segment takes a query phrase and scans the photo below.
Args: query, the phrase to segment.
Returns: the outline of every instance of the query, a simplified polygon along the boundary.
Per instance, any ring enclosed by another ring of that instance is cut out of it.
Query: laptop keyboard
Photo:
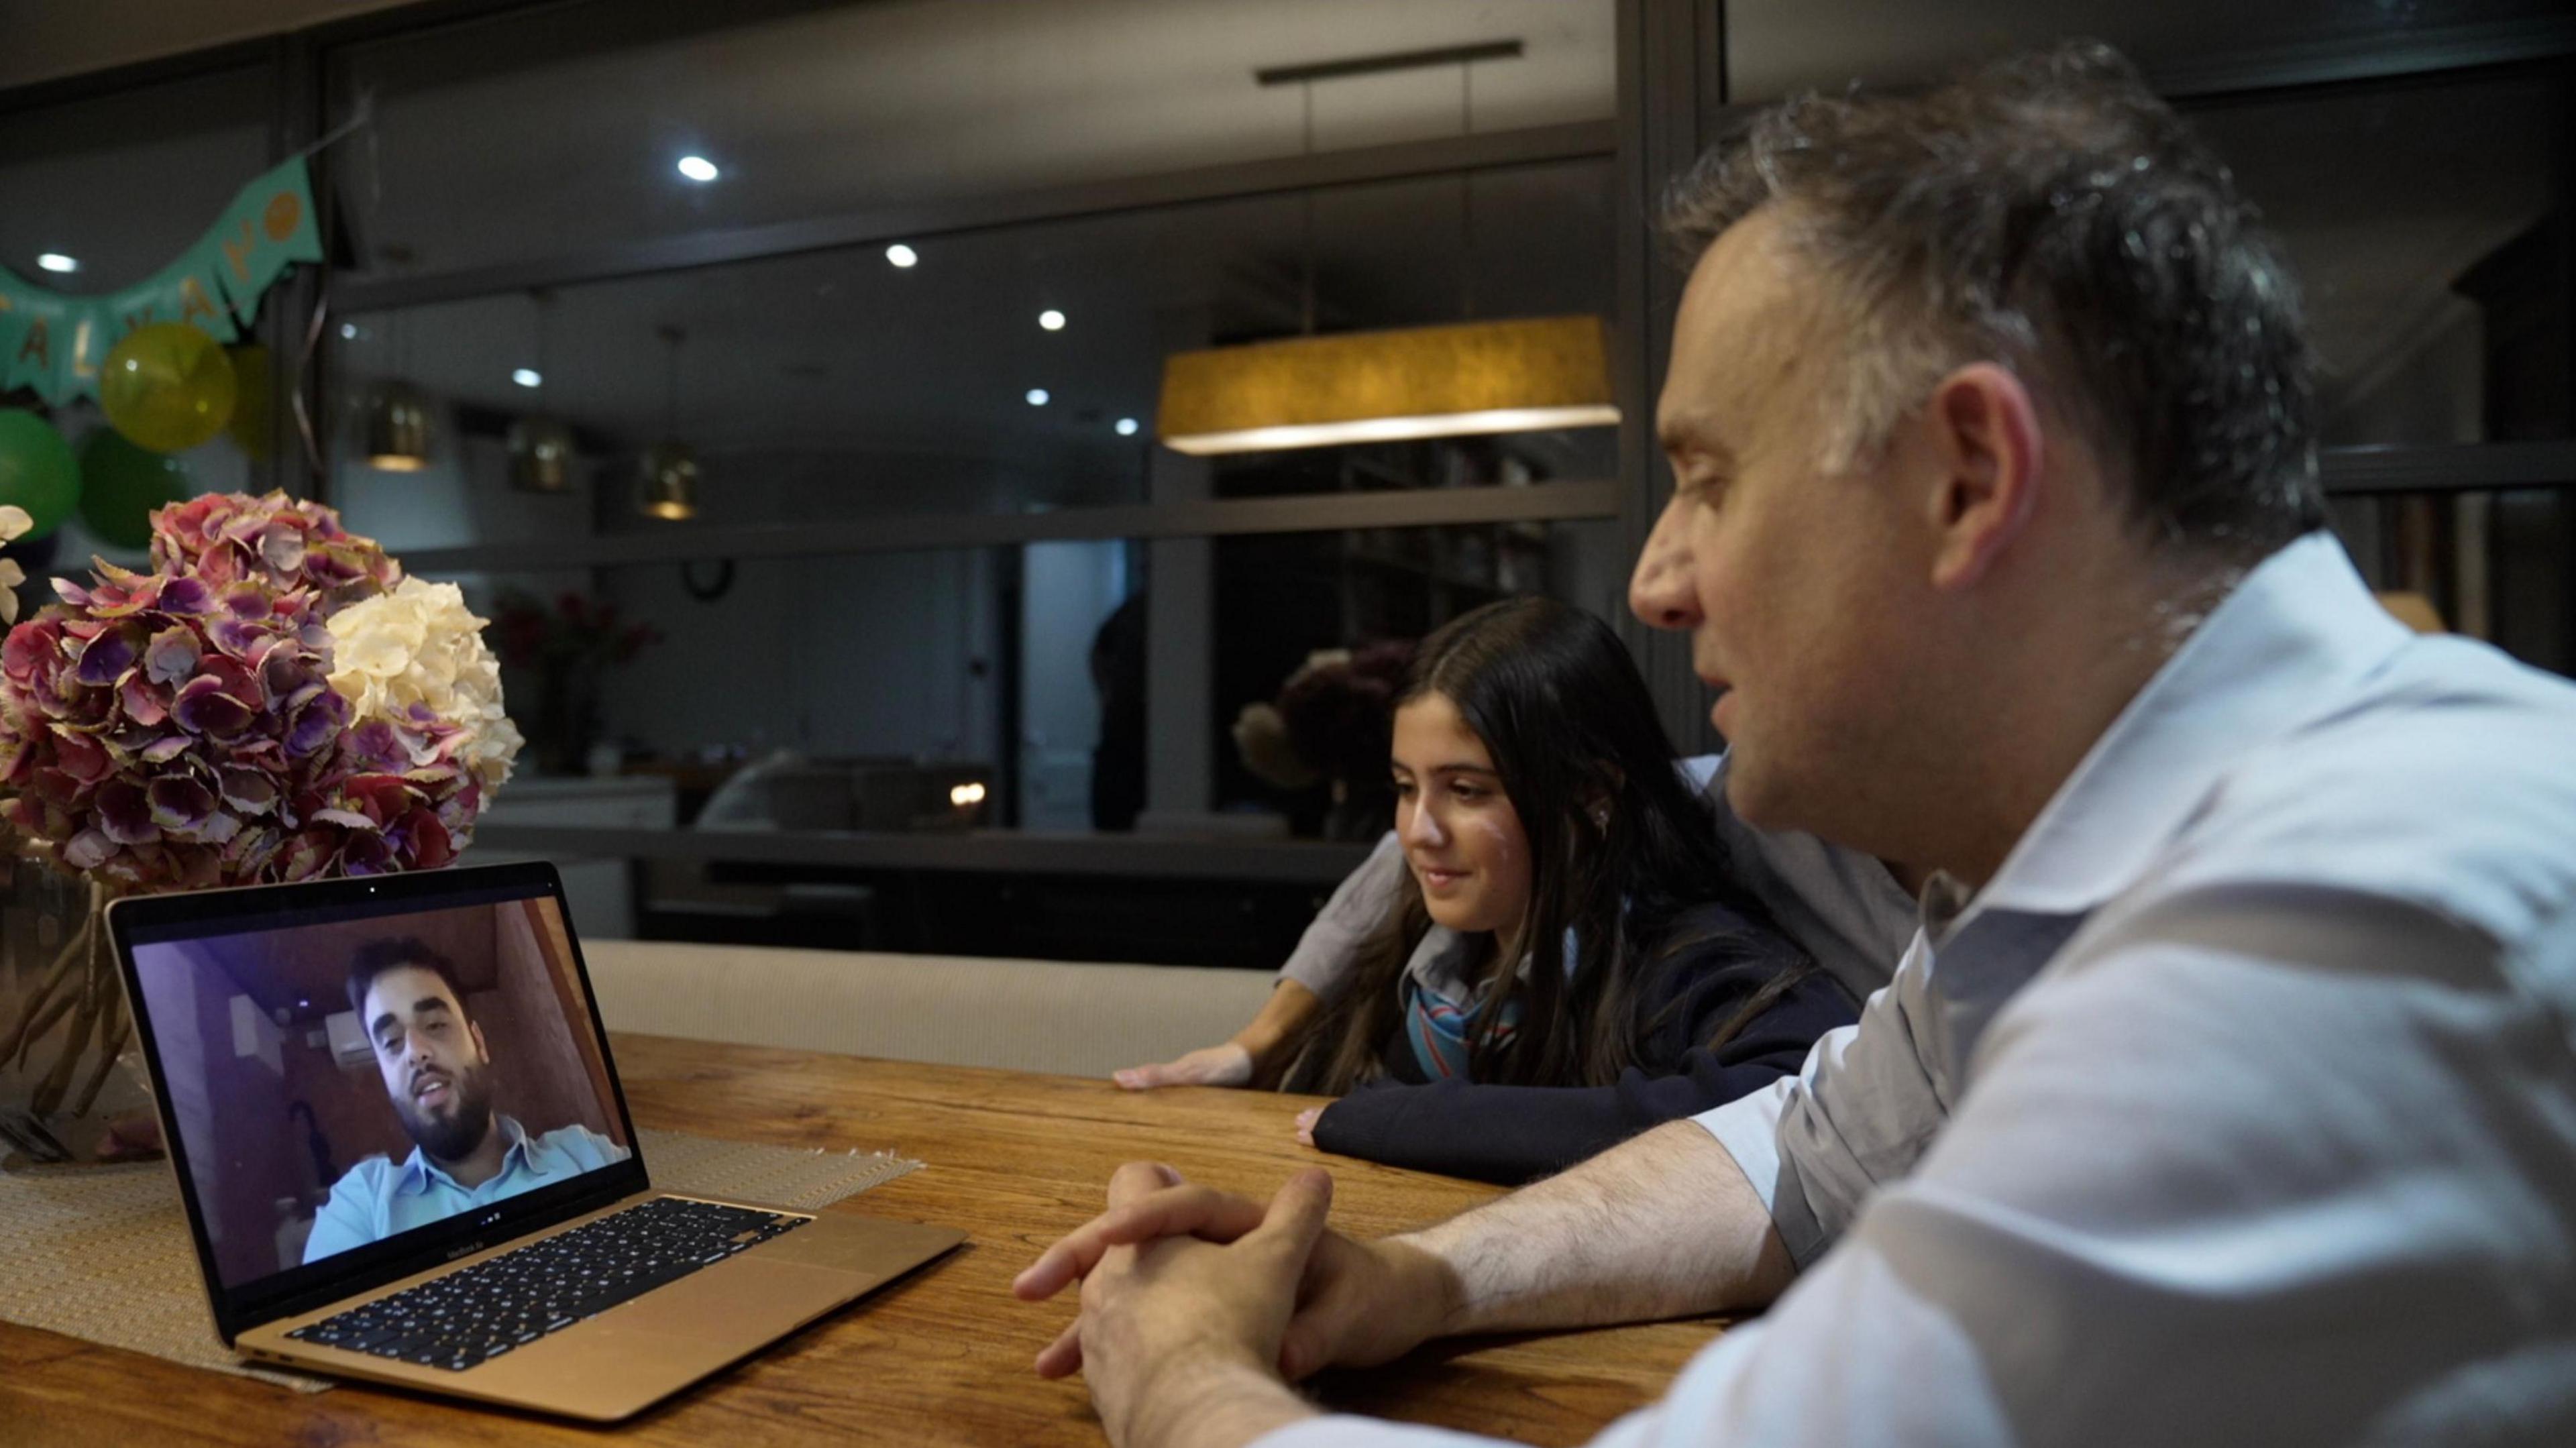
[[[292,1339],[456,1372],[471,1368],[804,1224],[809,1218],[661,1196],[285,1334]]]

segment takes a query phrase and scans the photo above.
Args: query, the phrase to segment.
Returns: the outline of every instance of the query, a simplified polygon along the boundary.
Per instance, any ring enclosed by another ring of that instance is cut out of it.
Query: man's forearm
[[[1559,1174],[1441,1224],[1391,1240],[1431,1255],[1448,1292],[1441,1331],[1452,1334],[1568,1327],[1666,1318],[1767,1305],[1794,1275],[1791,1261],[1760,1199],[1727,1150],[1697,1124],[1683,1120],[1663,1125]]]

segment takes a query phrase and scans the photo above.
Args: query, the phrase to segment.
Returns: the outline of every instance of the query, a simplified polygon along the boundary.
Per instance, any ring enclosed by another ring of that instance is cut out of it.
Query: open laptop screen
[[[550,867],[447,872],[367,887],[353,882],[197,897],[222,913],[190,913],[175,896],[120,906],[119,943],[139,992],[149,1047],[215,1296],[239,1306],[328,1286],[353,1291],[368,1266],[412,1271],[513,1233],[529,1206],[566,1203],[610,1183],[640,1185],[640,1165]]]

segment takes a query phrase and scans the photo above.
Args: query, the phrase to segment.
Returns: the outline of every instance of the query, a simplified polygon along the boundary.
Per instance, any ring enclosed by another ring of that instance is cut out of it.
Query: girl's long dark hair
[[[1395,707],[1432,692],[1448,698],[1490,755],[1527,839],[1532,891],[1515,937],[1531,959],[1526,973],[1498,960],[1498,983],[1469,1043],[1474,1080],[1510,1084],[1601,1085],[1633,1063],[1636,1041],[1657,1023],[1638,1020],[1640,990],[1680,955],[1733,928],[1702,907],[1713,900],[1756,922],[1768,915],[1733,879],[1707,803],[1685,785],[1643,679],[1625,647],[1600,618],[1552,598],[1523,597],[1487,605],[1451,621],[1422,641]],[[1354,977],[1322,1018],[1289,1088],[1336,1095],[1378,1073],[1378,1054],[1399,1021],[1398,979],[1431,921],[1409,868],[1389,920],[1363,953]],[[1730,1036],[1805,972],[1775,977],[1711,1042]],[[1492,1038],[1513,1000],[1519,1002],[1516,1032],[1500,1046]],[[1569,930],[1580,955],[1571,980],[1564,959]]]

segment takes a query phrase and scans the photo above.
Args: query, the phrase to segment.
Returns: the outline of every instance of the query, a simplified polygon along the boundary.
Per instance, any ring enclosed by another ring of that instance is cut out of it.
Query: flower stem
[[[19,1054],[21,1044],[41,1034],[43,1028],[34,1025],[39,1013],[63,984],[88,943],[97,918],[94,913],[83,917],[42,979],[27,999],[9,1029],[0,1035],[0,1065]],[[55,1016],[46,1016],[46,1025],[50,1025]]]
[[[99,1058],[73,1104],[72,1113],[75,1117],[85,1117],[94,1104],[130,1033],[131,1017],[120,992],[112,1007],[101,1015],[99,1025]]]

